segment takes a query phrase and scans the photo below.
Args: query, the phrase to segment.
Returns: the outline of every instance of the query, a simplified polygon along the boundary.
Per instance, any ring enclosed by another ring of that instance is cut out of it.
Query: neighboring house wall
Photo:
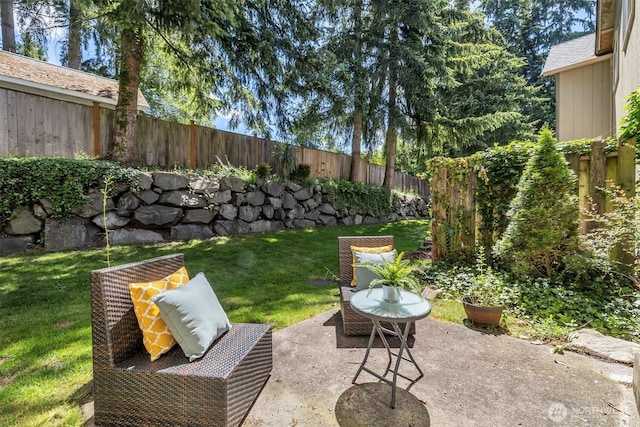
[[[568,141],[585,138],[603,138],[611,135],[614,128],[612,121],[612,114],[610,60],[599,62],[575,68],[556,74],[557,118],[557,123],[556,127],[557,137],[560,141]]]
[[[617,1],[618,5],[613,58],[614,64],[613,79],[615,83],[613,90],[614,98],[614,110],[615,124],[619,130],[620,119],[626,115],[624,108],[626,104],[625,98],[640,86],[640,0]]]

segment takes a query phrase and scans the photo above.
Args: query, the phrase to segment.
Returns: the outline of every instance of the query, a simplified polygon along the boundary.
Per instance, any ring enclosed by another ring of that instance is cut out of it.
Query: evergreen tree
[[[512,202],[507,216],[509,220],[507,228],[494,247],[493,252],[497,259],[513,272],[521,276],[551,276],[553,272],[559,272],[564,265],[563,260],[566,256],[575,254],[578,249],[577,239],[579,220],[579,208],[575,194],[576,178],[563,155],[556,147],[556,142],[550,130],[545,128],[541,132],[537,146],[528,162],[518,185],[518,192]]]
[[[294,70],[302,68],[306,45],[314,36],[309,31],[306,2],[267,3],[263,0],[247,1],[212,1],[150,2],[142,0],[102,1],[96,2],[119,32],[119,58],[118,63],[119,95],[116,110],[116,128],[114,132],[114,158],[125,163],[134,162],[133,145],[135,138],[136,106],[141,72],[146,64],[148,45],[152,33],[157,34],[162,41],[159,47],[174,56],[183,71],[171,78],[186,79],[189,75],[190,94],[198,110],[210,114],[221,107],[240,111],[232,116],[231,125],[237,124],[241,118],[247,127],[268,135],[267,123],[271,117],[285,117],[284,100],[289,93],[288,88],[294,87],[297,74]]]
[[[595,0],[480,0],[480,8],[487,16],[488,21],[505,36],[511,52],[519,57],[525,58],[526,64],[521,73],[529,84],[540,89],[540,96],[526,104],[527,113],[536,119],[539,127],[546,123],[555,123],[555,90],[552,80],[541,76],[542,68],[552,46],[594,31]]]

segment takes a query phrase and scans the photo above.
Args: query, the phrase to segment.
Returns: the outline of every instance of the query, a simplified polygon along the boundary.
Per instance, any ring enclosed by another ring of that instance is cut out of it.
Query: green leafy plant
[[[624,140],[636,137],[640,137],[640,86],[636,90],[627,96],[625,110],[627,111],[627,115],[622,118],[620,125],[621,130],[620,139]]]
[[[476,253],[476,259],[475,268],[476,272],[470,280],[471,285],[469,288],[471,302],[476,305],[483,306],[499,306],[504,304],[504,297],[505,283],[503,277],[497,274],[491,266],[486,263],[485,258],[485,252],[484,247],[480,246]]]
[[[360,212],[376,216],[382,214],[394,211],[399,202],[397,194],[384,187],[369,186],[358,182],[344,181],[328,181],[325,184],[330,200],[337,205],[340,209]]]
[[[52,217],[62,219],[70,217],[74,208],[86,202],[85,194],[88,189],[101,187],[103,177],[108,176],[113,177],[114,182],[127,184],[135,192],[138,187],[140,171],[130,168],[126,168],[111,162],[82,159],[51,158],[0,158],[0,227],[10,215],[12,210],[19,206],[29,206],[43,198],[49,199],[53,207]],[[114,185],[110,190],[110,196],[114,195],[117,189]]]
[[[104,187],[100,190],[103,197],[102,198],[103,205],[102,216],[104,226],[105,236],[105,251],[107,267],[111,267],[111,254],[112,250],[109,239],[109,233],[107,211],[107,207],[108,201],[110,197],[111,188],[114,184],[113,176],[109,175],[104,178]]]
[[[271,169],[270,165],[264,162],[262,162],[256,167],[256,171],[255,172],[257,177],[260,178],[264,179],[268,177],[271,173]]]
[[[420,282],[415,275],[417,268],[408,260],[403,259],[404,252],[400,252],[394,259],[393,262],[389,262],[384,259],[382,264],[365,263],[364,265],[380,277],[372,280],[369,286],[372,290],[375,286],[382,285],[403,288],[414,292],[421,296],[421,287]]]
[[[291,174],[291,179],[295,181],[303,181],[310,177],[311,171],[311,166],[307,164],[299,164],[293,171]]]
[[[283,178],[288,179],[292,171],[296,169],[296,147],[293,145],[285,143],[279,143],[273,155],[278,162],[278,172]]]

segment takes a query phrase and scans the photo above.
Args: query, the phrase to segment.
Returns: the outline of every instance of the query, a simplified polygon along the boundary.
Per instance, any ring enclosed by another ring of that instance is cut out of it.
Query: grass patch
[[[54,253],[38,251],[0,258],[0,425],[38,426],[42,425],[75,426],[83,424],[79,404],[92,400],[90,383],[92,374],[89,271],[106,266],[104,250],[75,251]],[[184,253],[186,266],[191,276],[201,271],[207,276],[232,322],[253,322],[270,324],[277,330],[338,306],[338,286],[310,286],[309,281],[338,277],[337,236],[393,234],[397,250],[410,252],[418,248],[428,234],[429,221],[406,221],[389,224],[321,228],[227,237],[210,240],[139,247],[111,247],[112,266],[178,252]]]

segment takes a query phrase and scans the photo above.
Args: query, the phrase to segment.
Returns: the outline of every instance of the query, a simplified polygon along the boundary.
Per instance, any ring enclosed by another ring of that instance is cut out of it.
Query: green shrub
[[[271,173],[271,169],[270,165],[264,162],[261,162],[256,168],[256,169],[255,173],[258,178],[266,179]]]
[[[498,146],[488,150],[473,154],[473,166],[479,179],[476,190],[476,206],[481,219],[478,224],[478,243],[482,246],[490,248],[494,245],[495,241],[506,229],[509,221],[507,216],[511,201],[517,195],[519,182],[526,164],[532,153],[535,145],[530,142],[514,142],[506,146]]]
[[[74,208],[86,202],[86,191],[90,188],[103,188],[103,177],[112,177],[114,183],[124,183],[130,185],[134,190],[137,188],[139,171],[121,166],[111,162],[92,160],[81,160],[62,158],[0,158],[0,226],[5,224],[13,209],[19,206],[29,206],[43,198],[49,199],[53,206],[53,218],[66,218],[71,216]],[[117,190],[115,185],[110,195],[114,195]]]
[[[361,183],[341,180],[337,182],[333,181],[329,181],[325,183],[328,193],[329,199],[343,210],[349,209],[375,216],[395,211],[399,201],[398,196],[385,187],[379,187],[366,185]]]
[[[510,270],[520,276],[551,276],[553,272],[561,271],[564,257],[576,253],[578,248],[577,234],[579,219],[579,210],[575,192],[576,178],[563,155],[556,149],[556,142],[550,130],[544,128],[540,135],[538,144],[527,164],[518,185],[519,191],[511,203],[508,215],[509,223],[506,230],[494,247],[494,254],[501,263]]]
[[[622,118],[621,123],[621,133],[620,138],[624,140],[636,137],[640,138],[640,86],[635,91],[628,95],[626,99],[627,103],[624,109],[627,111],[627,115]]]
[[[307,164],[299,164],[293,171],[290,176],[291,180],[296,181],[303,181],[310,177],[311,171],[311,166]]]

